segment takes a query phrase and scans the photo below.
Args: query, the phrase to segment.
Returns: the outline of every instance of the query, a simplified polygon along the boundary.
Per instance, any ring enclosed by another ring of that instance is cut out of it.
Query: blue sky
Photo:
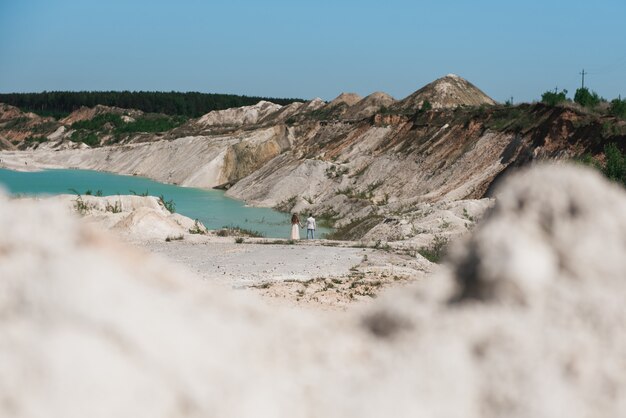
[[[587,69],[586,85],[606,97],[626,96],[626,36],[623,30],[626,2],[622,0],[581,1],[577,0],[529,0],[512,2],[503,0],[443,1],[326,1],[268,0],[264,1],[138,0],[0,0],[0,92],[25,92],[49,90],[132,90],[197,91],[281,97],[321,98],[329,100],[346,90],[364,95],[381,90],[401,99],[430,81],[453,72],[469,80],[500,102],[512,96],[516,102],[536,100],[546,89],[567,88],[571,96],[580,83],[580,69]]]

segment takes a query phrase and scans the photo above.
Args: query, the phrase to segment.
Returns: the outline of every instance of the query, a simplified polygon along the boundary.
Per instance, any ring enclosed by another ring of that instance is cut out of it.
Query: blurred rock
[[[413,289],[400,289],[355,313],[324,313],[269,307],[238,292],[224,292],[159,259],[120,244],[75,221],[59,203],[0,199],[0,417],[195,417],[218,416],[247,417],[380,417],[487,418],[626,417],[626,341],[625,300],[626,193],[591,171],[572,167],[535,167],[505,180],[499,189],[496,206],[462,247],[453,254],[449,272],[419,282]]]

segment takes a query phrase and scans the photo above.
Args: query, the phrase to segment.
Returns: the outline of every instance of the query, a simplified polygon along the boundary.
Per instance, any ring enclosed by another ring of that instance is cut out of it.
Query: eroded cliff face
[[[573,158],[584,153],[599,155],[605,142],[621,137],[608,135],[601,119],[572,109],[550,107],[538,104],[512,107],[474,108],[418,112],[411,116],[399,114],[379,114],[355,123],[339,119],[299,124],[300,131],[309,126],[310,136],[301,135],[289,151],[271,160],[263,167],[241,180],[229,190],[228,195],[262,206],[279,206],[289,210],[310,210],[322,214],[331,214],[340,219],[339,226],[370,215],[384,218],[397,213],[409,214],[420,204],[483,198],[489,196],[492,184],[506,172],[536,161]]]

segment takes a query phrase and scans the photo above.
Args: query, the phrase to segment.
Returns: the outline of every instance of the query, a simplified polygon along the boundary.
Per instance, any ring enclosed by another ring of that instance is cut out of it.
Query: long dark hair
[[[291,218],[291,223],[294,224],[298,223],[299,225],[300,221],[298,215],[295,213],[294,213]]]

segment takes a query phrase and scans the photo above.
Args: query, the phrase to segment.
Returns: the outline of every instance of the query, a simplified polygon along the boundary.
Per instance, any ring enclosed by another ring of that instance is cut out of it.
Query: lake
[[[166,201],[173,200],[178,213],[200,221],[209,229],[217,229],[227,226],[235,226],[260,232],[267,237],[280,238],[289,238],[290,230],[290,215],[270,209],[245,206],[243,202],[226,197],[223,191],[209,190],[164,184],[146,178],[135,176],[126,176],[87,170],[48,170],[36,172],[22,172],[0,169],[0,184],[13,195],[45,195],[81,193],[86,195],[88,190],[94,195],[99,191],[104,195],[122,195],[147,193],[153,196],[163,196]],[[319,227],[316,232],[320,235],[330,231]],[[301,230],[301,237],[306,237],[306,230]]]

